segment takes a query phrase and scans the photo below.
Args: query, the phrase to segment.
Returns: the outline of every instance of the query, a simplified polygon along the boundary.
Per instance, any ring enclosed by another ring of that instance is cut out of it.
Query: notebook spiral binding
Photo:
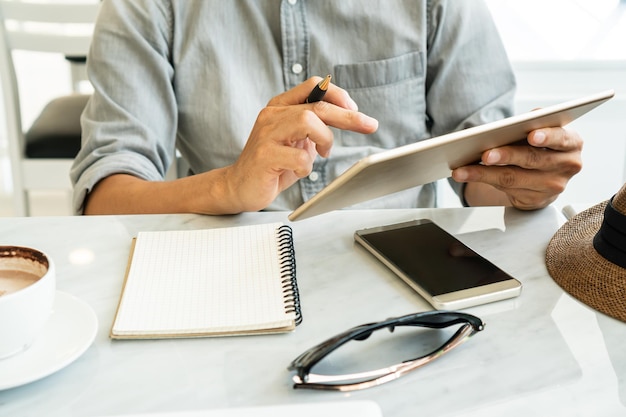
[[[300,300],[296,277],[296,266],[295,253],[293,241],[293,233],[291,227],[287,225],[282,225],[278,230],[278,239],[279,259],[281,271],[281,282],[283,290],[283,294],[285,301],[285,309],[287,313],[295,313],[295,324],[298,325],[302,322],[302,318]]]

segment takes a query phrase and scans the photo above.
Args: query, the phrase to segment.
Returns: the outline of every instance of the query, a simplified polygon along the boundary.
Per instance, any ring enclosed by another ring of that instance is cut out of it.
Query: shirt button
[[[320,176],[318,172],[314,171],[309,174],[308,179],[313,182],[316,182],[319,178]]]
[[[293,6],[294,5],[297,3],[297,0],[288,0],[288,3]]]
[[[301,64],[297,63],[293,65],[291,69],[294,74],[299,74],[303,71],[303,67]]]

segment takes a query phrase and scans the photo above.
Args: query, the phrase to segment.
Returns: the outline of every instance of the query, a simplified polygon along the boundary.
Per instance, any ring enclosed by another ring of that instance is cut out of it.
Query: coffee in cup
[[[54,264],[50,258],[41,251],[31,248],[19,246],[0,246],[0,359],[6,358],[27,349],[41,332],[52,311],[54,301],[56,281]]]

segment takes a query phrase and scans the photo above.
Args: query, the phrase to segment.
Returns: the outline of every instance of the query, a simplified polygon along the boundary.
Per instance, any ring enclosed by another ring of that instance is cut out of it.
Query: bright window
[[[624,44],[626,37],[626,0],[486,0],[500,31],[510,57],[514,61],[557,60],[626,60],[626,48]]]

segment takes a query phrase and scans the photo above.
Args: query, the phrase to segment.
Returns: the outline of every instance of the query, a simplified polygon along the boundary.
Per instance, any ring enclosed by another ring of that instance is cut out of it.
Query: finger
[[[583,140],[576,132],[567,130],[559,127],[547,128],[540,129],[530,132],[527,138],[530,145],[536,147],[541,147],[561,151],[571,151],[582,150]]]
[[[311,141],[305,140],[297,147],[289,147],[281,146],[272,153],[271,159],[265,161],[270,169],[276,173],[281,174],[285,171],[293,172],[297,178],[303,178],[311,173],[316,154],[314,145]]]
[[[554,195],[563,192],[570,176],[562,175],[557,175],[551,171],[547,171],[529,170],[510,165],[504,166],[491,166],[471,165],[454,170],[452,174],[453,179],[460,182],[480,182],[488,184],[510,195],[514,193],[518,193],[522,190],[529,192],[537,192],[548,195]]]
[[[341,88],[331,83],[325,96],[324,101],[334,104],[345,109],[354,111],[358,111],[358,106],[354,100],[350,96],[348,92]]]
[[[526,145],[524,146],[506,146],[489,150],[484,153],[481,160],[484,165],[489,166],[497,166],[512,165],[527,169],[548,171],[551,170],[572,175],[578,172],[582,169],[582,161],[580,151],[568,152],[560,151],[556,151],[546,148],[538,148]]]
[[[310,78],[301,84],[273,98],[269,101],[268,106],[282,106],[295,105],[305,103],[309,95],[322,78],[316,76]],[[358,106],[350,96],[347,91],[337,86],[331,82],[325,95],[323,100],[349,110],[358,111]]]
[[[304,82],[274,97],[268,102],[267,106],[290,106],[304,103],[306,99],[313,89],[322,79],[321,77],[312,77]]]
[[[543,148],[537,148],[530,146],[504,146],[486,151],[482,156],[481,162],[487,166],[496,166],[513,165],[528,169],[541,169],[555,159],[557,152],[550,152]]]
[[[334,127],[345,130],[349,130],[365,134],[374,132],[378,126],[377,120],[363,114],[339,107],[327,102],[322,101],[314,103],[295,106],[280,106],[266,107],[260,112],[257,124],[259,131],[257,137],[273,137],[282,142],[291,145],[301,140],[309,138],[316,143],[318,151],[321,156],[328,156],[333,140],[333,135],[328,126]]]
[[[315,145],[318,153],[324,157],[328,156],[333,143],[334,137],[332,130],[313,112],[307,109],[303,106],[291,106],[287,107],[267,107],[262,110],[259,115],[253,136],[262,138],[266,137],[275,142],[292,147],[296,147],[300,141],[311,140]]]
[[[361,133],[367,134],[375,132],[378,127],[378,121],[375,119],[362,113],[340,107],[325,101],[321,101],[315,103],[307,104],[311,111],[326,124],[344,130],[349,130]]]
[[[320,77],[311,77],[310,79],[288,91],[281,94],[273,98],[268,104],[266,108],[291,106],[300,105],[306,106],[328,125],[345,130],[350,130],[361,133],[367,134],[372,133],[378,129],[378,121],[362,113],[357,112],[357,106],[346,91],[331,83],[323,100],[315,103],[303,104],[313,88],[323,79]]]

